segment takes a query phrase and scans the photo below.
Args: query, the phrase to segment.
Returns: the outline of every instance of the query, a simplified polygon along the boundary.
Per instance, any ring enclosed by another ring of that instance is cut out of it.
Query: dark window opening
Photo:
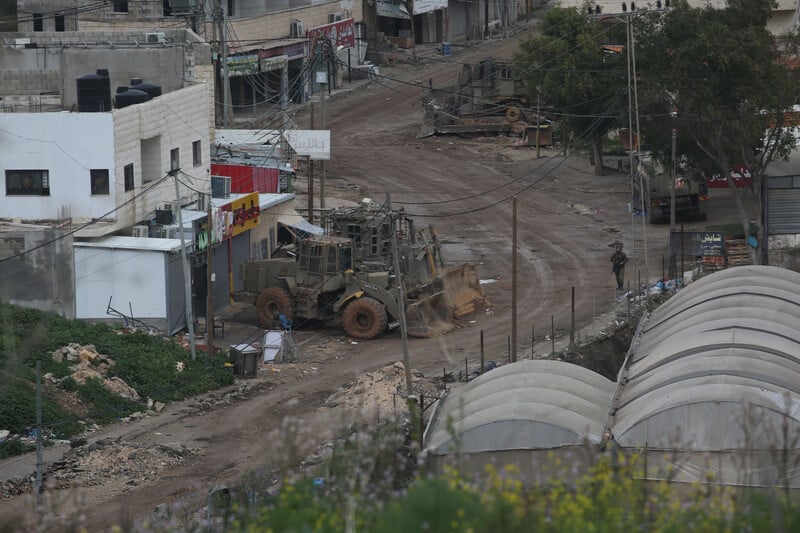
[[[65,16],[63,15],[55,15],[54,19],[55,29],[56,32],[64,32],[65,30]]]
[[[168,0],[162,0],[163,15],[166,17],[167,16],[171,16],[172,12],[172,9],[170,5],[170,1]]]
[[[134,187],[134,164],[129,164],[124,167],[124,189],[126,192],[132,190]]]
[[[118,13],[128,13],[128,0],[113,0],[113,12]]]
[[[201,141],[197,140],[199,141],[194,141],[192,146],[193,150],[193,165],[196,167],[202,164],[202,148]]]
[[[337,263],[337,249],[333,247],[328,247],[327,252],[326,268],[326,272],[330,274],[335,274],[338,272]]]
[[[234,15],[234,0],[227,0],[227,14],[229,17]]]
[[[110,190],[109,183],[109,173],[108,169],[90,169],[91,191],[91,195],[108,195]]]
[[[38,32],[43,31],[43,13],[32,13],[33,25],[33,31]]]
[[[323,251],[321,245],[311,245],[310,250],[308,268],[308,272],[318,274],[321,272],[322,253]]]
[[[49,170],[6,170],[6,194],[10,196],[15,195],[46,196],[50,196],[49,181]]]

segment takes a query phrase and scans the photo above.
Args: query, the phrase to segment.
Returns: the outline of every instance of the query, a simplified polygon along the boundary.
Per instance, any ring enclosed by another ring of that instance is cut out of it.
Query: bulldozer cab
[[[316,236],[302,241],[299,246],[296,276],[296,283],[300,286],[313,287],[320,292],[330,292],[338,290],[345,286],[343,271],[353,268],[353,257],[352,242],[346,238],[331,236]]]

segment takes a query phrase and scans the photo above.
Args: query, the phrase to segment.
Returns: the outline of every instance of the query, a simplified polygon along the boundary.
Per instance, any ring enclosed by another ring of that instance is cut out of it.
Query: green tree
[[[520,51],[515,57],[516,68],[527,81],[529,93],[535,98],[540,95],[542,102],[555,108],[555,112],[561,115],[563,129],[574,132],[575,137],[588,141],[592,147],[596,174],[602,174],[602,142],[608,130],[618,124],[617,117],[624,108],[626,79],[624,58],[620,55],[611,55],[604,53],[603,45],[610,40],[597,18],[587,16],[574,8],[565,9],[552,8],[544,15],[541,34],[525,36],[520,42]],[[613,28],[624,30],[624,24],[615,21]]]
[[[793,39],[776,39],[765,27],[776,4],[772,1],[756,0],[729,0],[724,9],[692,8],[682,1],[667,12],[643,18],[636,22],[640,100],[646,108],[643,132],[654,146],[656,155],[667,163],[671,130],[676,127],[680,143],[679,155],[690,167],[707,175],[719,174],[726,177],[735,200],[743,227],[748,228],[752,219],[756,221],[759,250],[750,250],[753,263],[761,263],[764,238],[762,224],[762,187],[765,169],[772,160],[786,159],[794,145],[793,134],[785,125],[785,114],[796,100],[797,76],[786,59],[792,57]],[[745,165],[751,169],[757,212],[748,212],[743,201],[743,190],[735,187],[731,173],[734,165]]]

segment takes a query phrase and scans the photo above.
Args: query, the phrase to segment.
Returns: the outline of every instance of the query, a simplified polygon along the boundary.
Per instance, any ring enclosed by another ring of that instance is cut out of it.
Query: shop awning
[[[284,217],[278,219],[278,224],[284,227],[297,239],[303,239],[315,235],[321,235],[324,233],[324,229],[309,222],[298,215]]]

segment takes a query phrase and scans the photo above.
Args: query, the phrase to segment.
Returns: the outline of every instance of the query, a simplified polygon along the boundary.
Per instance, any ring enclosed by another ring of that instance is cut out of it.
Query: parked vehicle
[[[675,213],[677,221],[706,220],[707,216],[708,197],[708,187],[704,179],[700,178],[696,179],[686,175],[680,174],[672,178],[653,162],[649,155],[637,155],[638,171],[644,184],[645,192],[644,205],[650,223],[670,223],[671,197],[670,184],[672,179],[675,185]],[[634,179],[633,187],[634,209],[641,210],[642,201],[640,184],[638,179]]]

